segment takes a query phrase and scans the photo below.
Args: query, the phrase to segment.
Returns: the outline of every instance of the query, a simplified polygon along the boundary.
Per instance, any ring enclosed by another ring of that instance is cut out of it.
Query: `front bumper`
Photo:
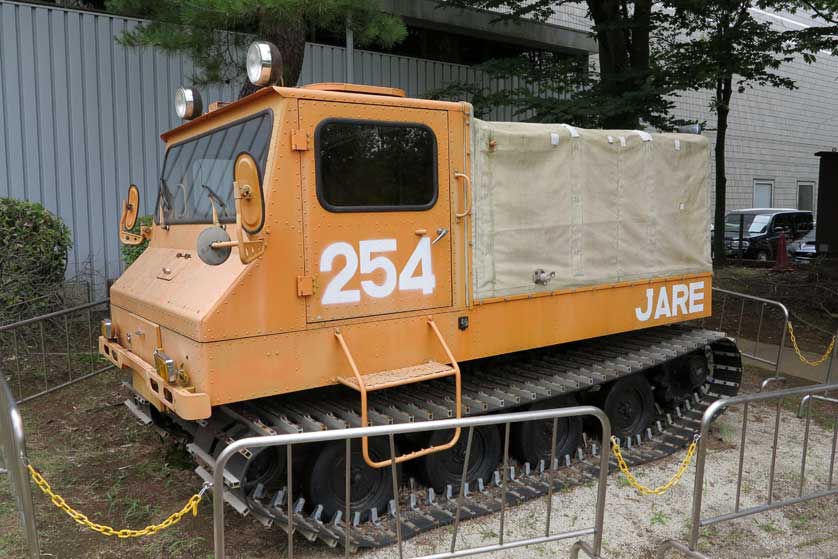
[[[149,401],[156,404],[158,408],[166,408],[182,418],[188,420],[204,419],[210,417],[211,413],[210,399],[208,394],[196,392],[192,389],[170,385],[159,375],[154,367],[118,343],[99,336],[99,353],[120,369],[130,368],[135,374],[135,383],[142,382],[142,395],[151,397]]]

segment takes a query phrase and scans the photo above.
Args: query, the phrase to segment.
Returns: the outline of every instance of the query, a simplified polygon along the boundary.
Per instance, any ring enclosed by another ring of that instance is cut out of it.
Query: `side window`
[[[801,237],[813,229],[813,217],[811,213],[807,212],[802,212],[795,215],[796,237]]]
[[[788,234],[792,232],[793,214],[777,214],[774,219],[773,226],[774,232],[779,233],[778,229],[781,228]]]
[[[330,119],[319,123],[315,133],[317,192],[321,204],[328,210],[336,212],[351,212],[425,210],[434,205],[438,195],[437,172],[437,143],[433,131],[426,125],[411,123]]]

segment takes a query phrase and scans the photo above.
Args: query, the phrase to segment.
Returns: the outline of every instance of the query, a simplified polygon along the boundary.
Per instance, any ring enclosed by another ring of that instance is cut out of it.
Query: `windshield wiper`
[[[166,180],[161,177],[160,182],[161,204],[164,210],[168,211],[172,209],[173,201],[173,196],[171,192],[168,187]]]
[[[219,206],[222,210],[222,212],[225,217],[228,215],[227,211],[227,207],[223,199],[212,189],[208,185],[202,184],[202,188],[206,190],[207,194],[211,201],[215,201]]]
[[[223,215],[227,217],[228,215],[225,202],[215,191],[205,184],[201,184],[202,188],[206,191],[212,207],[213,217],[213,222],[216,226],[220,226],[216,206],[216,202],[221,207]]]
[[[158,197],[159,199],[158,203],[159,213],[159,224],[165,228],[167,219],[165,215],[172,210],[173,202],[173,196],[168,187],[166,180],[161,177]]]

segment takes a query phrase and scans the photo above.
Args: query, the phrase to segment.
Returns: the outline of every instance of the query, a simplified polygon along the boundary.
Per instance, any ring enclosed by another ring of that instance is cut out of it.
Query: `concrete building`
[[[729,210],[752,207],[779,207],[817,210],[817,199],[819,158],[814,156],[814,152],[838,150],[838,90],[835,83],[838,78],[838,58],[822,51],[814,64],[807,64],[800,58],[782,67],[780,72],[796,81],[797,89],[793,91],[768,87],[758,87],[733,96],[727,140],[727,196],[726,205]],[[711,92],[691,92],[683,95],[677,102],[677,116],[715,125],[715,115],[709,111]],[[820,25],[817,21],[800,14],[775,14],[753,9],[754,16],[779,28],[792,29]],[[709,131],[705,133],[715,142],[715,132]]]
[[[0,195],[39,201],[66,221],[73,232],[74,245],[68,275],[93,274],[101,285],[120,274],[122,267],[116,233],[120,201],[129,182],[143,186],[142,213],[152,213],[163,152],[159,133],[178,124],[172,101],[175,88],[189,82],[193,70],[189,59],[149,49],[125,48],[114,41],[121,32],[139,25],[137,20],[28,2],[0,0]],[[584,6],[571,4],[545,22],[497,22],[497,13],[439,8],[434,0],[383,0],[387,9],[403,17],[410,31],[406,41],[388,53],[346,47],[348,37],[319,34],[307,45],[301,84],[322,81],[343,81],[400,87],[412,96],[421,96],[452,81],[481,83],[495,90],[517,84],[490,80],[473,66],[494,57],[513,55],[528,49],[546,49],[574,57],[590,57],[597,53]],[[796,92],[760,88],[735,96],[729,143],[728,207],[767,206],[816,207],[818,161],[813,153],[838,148],[838,96],[834,92],[838,58],[822,54],[815,65],[794,62],[783,69],[799,83]],[[679,116],[712,123],[708,94],[690,94],[679,99]],[[203,89],[206,102],[235,99],[239,83]],[[812,25],[806,17],[759,14],[782,26]],[[488,117],[505,121],[515,117],[510,108],[498,108]]]

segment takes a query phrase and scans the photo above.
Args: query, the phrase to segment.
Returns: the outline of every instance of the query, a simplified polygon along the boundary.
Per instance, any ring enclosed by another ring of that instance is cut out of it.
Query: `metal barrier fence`
[[[828,481],[826,489],[808,493],[804,493],[806,482],[806,465],[811,416],[807,413],[802,445],[803,449],[800,470],[800,482],[797,496],[779,500],[774,499],[774,489],[781,406],[783,399],[792,396],[803,396],[810,406],[812,398],[830,392],[838,391],[838,384],[821,384],[739,396],[715,401],[708,407],[702,417],[701,434],[697,455],[689,540],[687,544],[673,540],[667,540],[658,547],[657,559],[665,559],[667,551],[675,550],[692,559],[710,559],[707,555],[696,550],[700,528],[827,496],[838,494],[838,489],[833,482],[834,467],[838,437],[838,421],[834,421]],[[743,404],[743,415],[735,499],[733,512],[702,519],[701,513],[704,485],[704,475],[710,427],[726,408]],[[741,493],[749,407],[751,403],[777,399],[768,485],[767,502],[741,509]]]
[[[581,540],[576,542],[571,549],[571,558],[576,559],[581,551],[593,559],[600,559],[610,448],[610,423],[603,411],[590,405],[557,409],[503,414],[426,422],[245,438],[232,443],[223,450],[216,460],[213,478],[213,513],[215,558],[225,558],[224,505],[225,467],[229,459],[241,451],[267,447],[284,446],[286,450],[287,468],[288,559],[293,558],[294,511],[292,455],[294,446],[302,444],[342,440],[346,440],[345,473],[346,510],[342,517],[346,558],[350,555],[352,522],[349,507],[351,447],[351,440],[366,437],[387,437],[389,444],[394,499],[391,503],[395,520],[399,559],[404,557],[400,515],[398,470],[396,466],[395,436],[437,430],[468,429],[462,476],[458,494],[451,541],[449,551],[425,555],[413,559],[444,559],[495,552],[507,549],[593,535],[592,546]],[[594,527],[552,534],[550,528],[554,482],[550,479],[547,500],[546,524],[543,536],[506,541],[504,525],[508,490],[510,424],[523,421],[553,420],[551,468],[556,464],[555,447],[558,419],[578,416],[591,416],[600,421],[603,444],[600,453]],[[466,491],[465,478],[468,470],[474,427],[504,424],[504,447],[498,543],[474,548],[457,549],[460,518]]]
[[[111,369],[113,365],[98,355],[99,318],[107,314],[109,298],[54,312],[22,321],[0,326],[0,374],[8,379],[10,385],[15,387],[14,398],[19,403],[23,403]]]
[[[817,394],[808,394],[802,398],[798,410],[798,417],[804,417],[804,409],[808,410],[808,406],[810,406],[812,401],[819,401],[838,405],[838,398]],[[832,372],[833,364],[836,353],[838,353],[838,343],[833,345],[833,349],[829,356],[824,384],[830,384],[832,381]],[[836,332],[835,337],[838,338],[838,332]]]
[[[25,439],[22,422],[15,400],[3,374],[0,374],[0,453],[3,457],[6,471],[9,477],[12,491],[16,501],[20,522],[24,532],[30,558],[35,559],[40,558],[40,552],[31,491],[26,463],[26,452]]]
[[[763,389],[771,382],[783,382],[783,378],[779,376],[779,366],[784,347],[789,320],[789,312],[786,306],[777,301],[727,290],[721,288],[713,287],[713,292],[722,295],[720,303],[717,297],[713,298],[714,310],[718,304],[721,308],[718,317],[718,323],[716,323],[716,312],[710,319],[702,319],[701,323],[702,327],[714,327],[718,330],[725,331],[725,319],[730,311],[736,313],[735,309],[729,310],[729,298],[739,299],[738,319],[735,325],[737,342],[741,339],[746,307],[746,303],[759,304],[759,317],[756,327],[756,334],[752,348],[749,352],[742,345],[738,344],[742,355],[752,360],[772,366],[775,374],[763,383]],[[776,358],[772,360],[759,355],[759,350],[765,319],[766,307],[771,307],[775,314],[779,310],[779,318],[783,323],[778,337],[769,341],[777,346]],[[710,325],[705,325],[708,320],[712,321]]]

